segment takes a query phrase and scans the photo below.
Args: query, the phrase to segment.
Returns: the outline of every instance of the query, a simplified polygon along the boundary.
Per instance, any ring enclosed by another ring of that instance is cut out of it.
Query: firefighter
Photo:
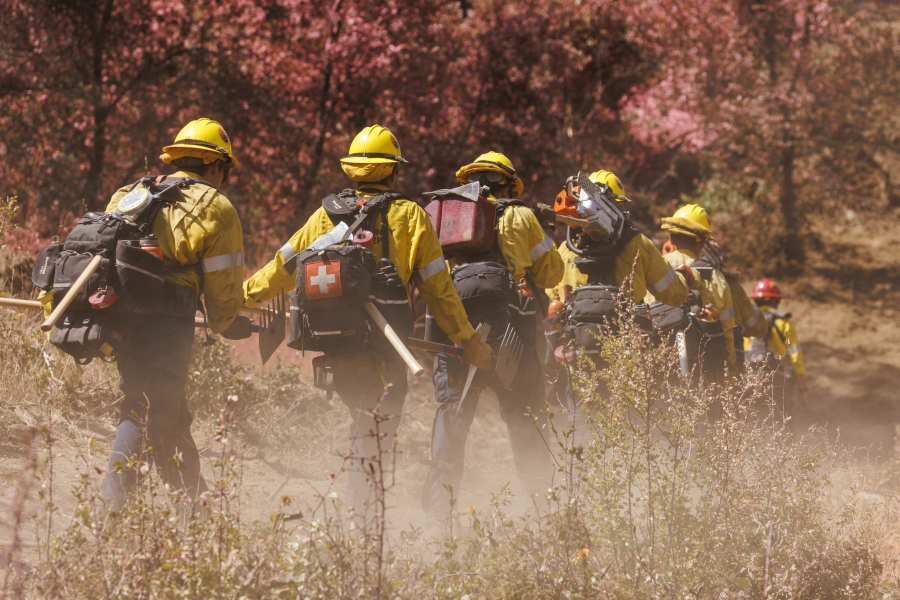
[[[691,289],[696,289],[700,284],[700,274],[685,265],[674,267],[665,260],[656,245],[644,235],[632,230],[630,239],[626,240],[615,256],[614,272],[608,278],[610,283],[623,288],[634,302],[642,302],[648,292],[661,302],[673,307],[678,307],[684,304]],[[573,430],[573,443],[577,446],[586,444],[590,431],[587,416],[580,406],[580,400],[573,394],[566,371],[554,361],[556,371],[550,394],[551,402],[565,405],[570,413]],[[559,252],[565,263],[565,271],[562,279],[557,286],[546,290],[548,296],[564,302],[572,291],[588,283],[588,275],[581,272],[575,262],[578,257],[568,246],[565,240],[559,244]],[[628,202],[623,185],[616,175],[607,170],[599,170],[588,176],[591,181],[599,185],[608,185],[619,203]],[[562,326],[548,319],[547,336],[550,346],[555,346]],[[574,207],[579,201],[568,195],[565,188],[557,198],[557,208],[568,205]],[[600,398],[607,393],[605,383],[599,382],[595,391]],[[553,367],[548,359],[548,371]]]
[[[804,359],[797,331],[790,314],[778,310],[782,295],[776,282],[768,277],[758,281],[750,296],[759,308],[764,318],[768,329],[765,335],[759,338],[745,340],[745,355],[748,363],[764,363],[776,368],[774,383],[773,398],[790,406],[795,398],[800,409],[805,410],[808,406],[808,389]]]
[[[699,282],[695,272],[684,266],[675,268],[665,261],[654,243],[642,234],[638,233],[627,242],[616,257],[615,275],[616,285],[620,286],[627,285],[629,293],[633,301],[640,302],[649,291],[658,300],[670,306],[681,306],[686,300],[690,289],[697,289]],[[566,240],[559,244],[558,250],[565,263],[565,270],[562,280],[555,286],[547,290],[547,295],[551,298],[558,296],[561,301],[565,301],[567,292],[587,283],[589,277],[579,271],[575,264],[576,254],[567,248]],[[598,170],[590,175],[589,179],[599,185],[608,184],[620,202],[627,202],[623,186],[617,176],[610,171]]]
[[[504,154],[492,151],[481,155],[473,162],[460,168],[455,175],[462,184],[476,182],[489,189],[488,199],[497,207],[498,219],[496,249],[489,257],[450,256],[450,267],[487,260],[505,265],[519,286],[519,303],[510,319],[524,346],[513,388],[508,390],[490,379],[480,379],[481,387],[491,387],[498,398],[502,416],[506,424],[518,474],[524,488],[530,493],[539,486],[542,479],[548,485],[551,472],[551,457],[530,415],[539,417],[544,403],[543,376],[536,343],[536,313],[546,309],[538,304],[537,296],[542,288],[553,286],[562,278],[564,265],[555,247],[531,209],[515,199],[522,193],[524,186],[511,161]],[[437,405],[433,424],[431,468],[422,491],[422,502],[428,528],[436,527],[440,514],[451,507],[448,486],[457,491],[463,474],[466,439],[478,405],[479,389],[471,389],[461,398],[469,370],[455,358],[437,354],[434,365],[434,392]]]
[[[150,225],[161,247],[166,271],[166,303],[160,314],[133,325],[128,351],[117,356],[120,385],[124,393],[117,432],[101,494],[107,511],[119,512],[139,474],[127,465],[134,459],[147,459],[140,456],[145,427],[152,457],[165,483],[193,498],[207,489],[201,474],[199,454],[190,431],[192,418],[184,391],[194,335],[194,316],[201,306],[199,296],[203,294],[209,330],[230,339],[242,339],[250,336],[250,320],[237,314],[243,302],[242,284],[244,259],[241,222],[235,208],[219,189],[227,181],[230,171],[238,167],[229,136],[218,122],[203,117],[187,124],[178,134],[172,144],[163,148],[162,161],[177,168],[173,178],[192,178],[198,181],[181,190],[182,200],[163,207]],[[114,193],[106,212],[113,212],[129,189],[127,185]]]
[[[704,245],[702,256],[714,267],[723,273],[731,292],[735,317],[734,346],[738,371],[743,372],[744,368],[744,340],[751,337],[758,338],[766,336],[767,327],[759,309],[741,285],[739,273],[726,271],[724,259],[718,250],[719,246],[713,240]],[[670,240],[666,240],[661,253],[665,256],[676,249]]]
[[[695,204],[689,204],[678,209],[672,217],[662,219],[662,229],[668,233],[674,249],[662,257],[672,266],[702,264],[713,268],[710,279],[702,281],[699,290],[701,301],[704,307],[712,305],[723,330],[727,359],[727,370],[730,375],[735,375],[737,371],[735,356],[734,337],[735,318],[731,290],[722,272],[714,265],[701,258],[705,244],[712,241],[710,224],[705,209]],[[652,294],[648,294],[645,302],[652,304],[655,300]]]
[[[734,344],[736,356],[736,364],[739,372],[744,372],[745,364],[745,341],[750,338],[760,338],[765,337],[768,328],[759,307],[752,301],[740,283],[739,274],[724,272],[730,287],[735,314],[735,337]]]
[[[427,215],[419,205],[404,197],[391,202],[387,213],[387,224],[383,222],[384,213],[380,213],[372,229],[375,235],[371,249],[376,257],[390,256],[408,293],[412,280],[431,311],[437,324],[453,341],[462,345],[466,363],[489,369],[491,362],[491,350],[476,333],[469,321],[451,280],[438,238]],[[395,352],[378,354],[370,351],[344,353],[328,358],[331,366],[334,390],[351,412],[351,465],[347,490],[347,503],[359,516],[363,516],[368,505],[370,461],[377,453],[373,418],[363,413],[374,409],[387,384],[390,388],[380,407],[381,415],[392,415],[401,412],[407,391],[406,365]],[[393,190],[398,176],[400,164],[409,162],[402,155],[398,140],[388,129],[376,124],[362,130],[351,143],[348,154],[341,159],[341,166],[347,176],[357,184],[355,192],[363,205],[365,200]],[[294,265],[290,260],[336,226],[323,206],[278,250],[271,261],[244,283],[245,302],[250,308],[273,298],[285,288],[294,288]],[[396,418],[380,424],[383,448],[390,448],[400,419]]]

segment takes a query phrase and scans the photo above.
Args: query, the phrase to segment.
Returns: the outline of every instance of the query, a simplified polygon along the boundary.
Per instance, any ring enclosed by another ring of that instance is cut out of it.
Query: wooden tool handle
[[[73,285],[47,319],[41,326],[41,330],[45,332],[50,331],[72,302],[76,296],[87,283],[90,277],[96,272],[100,265],[102,258],[100,255],[95,255],[91,260],[87,267],[76,280]]]
[[[545,204],[539,203],[537,206],[544,218],[565,224],[575,227],[585,227],[589,224],[589,220],[569,216],[561,215],[555,212],[554,208]]]
[[[196,328],[205,328],[208,326],[207,319],[203,317],[195,317],[194,322]],[[249,329],[251,333],[261,333],[265,328],[259,324],[251,322]]]
[[[43,304],[39,301],[15,299],[11,298],[0,298],[0,306],[5,307],[16,308],[30,310],[43,310]]]
[[[590,222],[586,219],[577,218],[556,214],[556,221],[568,225],[575,227],[586,227]]]
[[[367,302],[362,305],[370,316],[381,330],[392,345],[409,367],[415,377],[419,377],[424,373],[424,369],[417,361],[393,329],[374,305],[372,302]]]
[[[407,342],[409,347],[435,353],[441,353],[461,357],[463,353],[462,348],[428,341],[416,338],[408,338]]]
[[[240,308],[240,312],[261,316],[265,316],[274,317],[275,313],[271,310],[264,307],[247,307],[245,306]]]

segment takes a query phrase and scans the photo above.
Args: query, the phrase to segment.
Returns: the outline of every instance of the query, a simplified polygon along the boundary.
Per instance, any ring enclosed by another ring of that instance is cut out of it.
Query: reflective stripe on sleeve
[[[743,325],[745,329],[749,329],[755,326],[759,319],[761,315],[760,309],[755,305],[753,305],[753,312],[752,316],[745,321],[742,325]]]
[[[719,316],[719,321],[722,321],[734,318],[734,311],[733,307],[720,311]]]
[[[797,353],[802,351],[802,349],[800,345],[796,345],[791,347],[787,349],[787,353],[788,355],[792,355],[797,354]]]
[[[529,251],[530,256],[534,264],[553,247],[553,242],[546,235],[543,239]]]
[[[232,268],[239,267],[244,265],[244,252],[237,252],[231,254],[218,256],[210,258],[203,259],[202,263],[204,272],[209,273]]]
[[[676,274],[673,268],[670,266],[668,271],[659,281],[654,284],[650,284],[648,287],[653,295],[658,295],[669,287],[674,280]]]
[[[283,262],[286,262],[295,256],[298,253],[291,247],[290,240],[281,247],[279,251],[282,256]]]
[[[417,284],[421,284],[440,272],[447,269],[447,265],[443,256],[441,256],[420,269],[413,274],[413,279]]]

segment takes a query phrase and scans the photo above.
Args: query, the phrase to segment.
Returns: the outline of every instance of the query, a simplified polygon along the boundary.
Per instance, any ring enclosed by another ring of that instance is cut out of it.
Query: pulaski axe
[[[506,330],[497,355],[492,356],[492,365],[502,385],[508,390],[512,389],[515,378],[524,349],[523,343],[519,339],[511,324]],[[464,351],[460,347],[436,343],[414,338],[408,338],[408,345],[412,348],[416,348],[429,352],[446,354],[452,356],[462,357]]]

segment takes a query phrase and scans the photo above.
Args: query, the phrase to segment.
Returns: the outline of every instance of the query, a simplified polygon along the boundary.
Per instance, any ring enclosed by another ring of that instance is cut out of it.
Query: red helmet
[[[781,298],[782,296],[778,284],[773,279],[765,278],[758,281],[751,294],[751,298]]]

